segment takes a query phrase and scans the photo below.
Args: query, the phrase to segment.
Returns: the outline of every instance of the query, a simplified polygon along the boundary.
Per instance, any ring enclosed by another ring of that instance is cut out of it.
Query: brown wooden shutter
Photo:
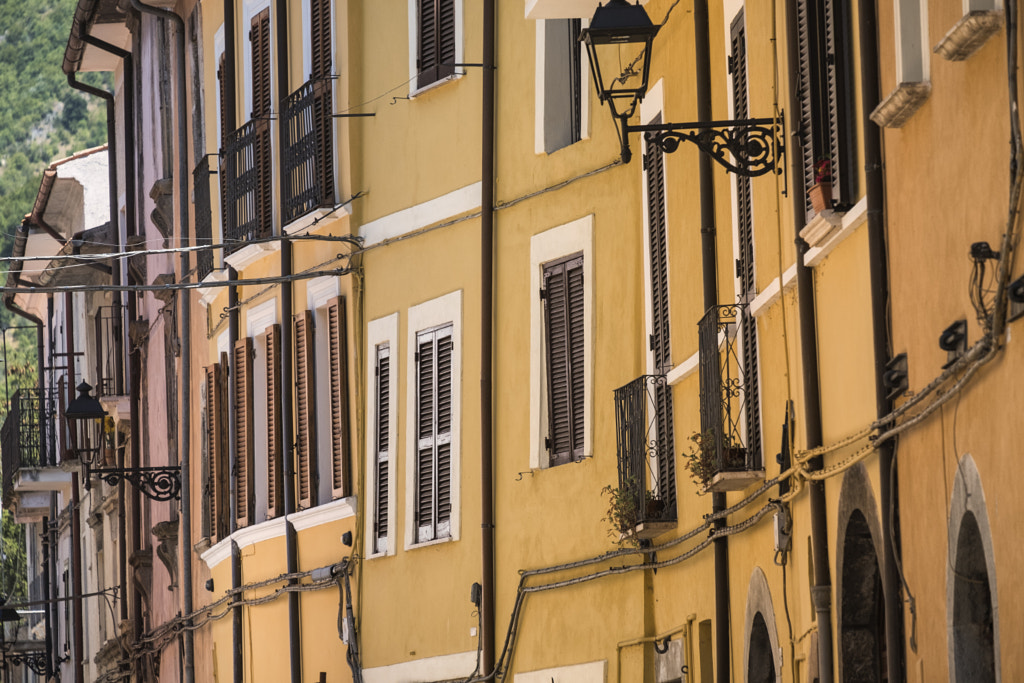
[[[334,206],[333,128],[333,90],[331,77],[333,73],[331,34],[331,8],[329,0],[312,0],[311,11],[311,40],[312,68],[311,79],[319,81],[314,86],[313,122],[315,130],[317,150],[317,176],[319,183],[320,206]]]
[[[313,79],[326,78],[332,76],[331,31],[331,8],[329,0],[311,0],[311,75]]]
[[[226,53],[222,53],[219,59],[217,75],[219,90],[220,114],[220,148],[223,149],[225,140],[227,136],[231,131],[233,122],[229,122],[228,118],[227,93]]]
[[[419,53],[417,86],[423,87],[448,76],[454,73],[456,22],[454,0],[419,0]]]
[[[833,180],[833,197],[842,206],[852,206],[856,201],[855,128],[852,86],[853,82],[851,41],[853,36],[850,25],[848,1],[844,0],[824,0],[822,14],[826,56],[825,65],[828,128],[829,136],[825,153],[830,155]]]
[[[295,335],[296,431],[297,440],[296,461],[298,480],[298,499],[300,507],[307,508],[317,505],[317,490],[318,486],[316,467],[316,405],[313,336],[313,321],[311,312],[305,311],[293,316]]]
[[[248,526],[252,521],[254,453],[253,412],[252,339],[247,337],[236,341],[234,348],[234,372],[233,383],[235,418],[234,422],[235,438],[235,489],[236,523],[238,527]]]
[[[437,333],[436,404],[435,430],[437,485],[436,494],[437,504],[435,537],[450,537],[450,525],[452,506],[452,473],[451,450],[452,428],[452,402],[453,380],[452,373],[453,349],[452,327],[448,326]]]
[[[651,290],[652,306],[652,333],[650,341],[656,374],[665,374],[672,368],[667,241],[667,224],[663,151],[652,141],[647,141],[644,162],[646,171],[648,211]],[[675,502],[675,461],[672,389],[665,383],[657,383],[653,387],[657,420],[657,444],[658,485],[655,492],[661,500],[671,507]],[[660,123],[659,117],[654,123]]]
[[[350,473],[350,441],[347,352],[347,327],[345,299],[337,296],[327,306],[328,324],[328,348],[330,380],[332,497],[340,498],[351,494]]]
[[[821,56],[820,35],[817,29],[818,23],[818,16],[821,10],[818,0],[797,0],[796,4],[798,35],[800,118],[801,144],[803,156],[803,168],[805,192],[814,184],[815,177],[814,166],[823,147],[821,142],[823,121],[820,98],[821,68]],[[805,198],[805,209],[809,217],[813,214],[809,198]]]
[[[545,327],[548,362],[549,448],[551,465],[562,464],[583,456],[584,416],[584,313],[583,254],[576,255],[545,265],[544,272]]]
[[[281,326],[277,323],[267,328],[264,336],[266,352],[266,361],[267,451],[267,513],[269,518],[274,518],[283,514],[283,459],[281,373]]]
[[[224,481],[225,477],[224,464],[227,458],[226,405],[224,390],[224,373],[222,368],[226,367],[226,354],[221,363],[205,367],[206,400],[205,413],[206,421],[207,479],[203,487],[208,525],[206,531],[212,543],[226,535],[226,523],[227,517]]]
[[[745,444],[748,450],[748,462],[760,462],[760,422],[758,372],[758,351],[756,321],[751,315],[745,313],[742,317],[742,341],[744,409],[747,429]],[[757,296],[754,245],[751,178],[737,176],[738,229],[740,296],[742,302],[749,303]],[[731,30],[732,54],[731,59],[735,108],[735,118],[745,118],[749,116],[748,93],[748,78],[745,36],[745,17],[742,11],[733,22]]]
[[[250,33],[253,107],[252,118],[257,124],[255,128],[255,158],[257,169],[257,203],[256,208],[259,222],[258,237],[271,236],[273,223],[272,208],[272,164],[270,122],[272,112],[270,7],[268,7],[255,16],[252,20]]]
[[[387,551],[387,540],[389,525],[388,503],[389,499],[389,470],[390,434],[389,429],[390,407],[390,348],[388,344],[381,344],[376,347],[375,381],[375,391],[374,395],[376,424],[374,425],[375,461],[374,484],[374,550],[379,553]]]

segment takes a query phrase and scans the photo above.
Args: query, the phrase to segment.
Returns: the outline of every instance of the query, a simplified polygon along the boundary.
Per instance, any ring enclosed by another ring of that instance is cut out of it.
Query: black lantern
[[[167,501],[180,498],[181,482],[180,468],[171,466],[126,468],[108,467],[92,467],[104,438],[104,423],[107,413],[98,400],[90,395],[92,387],[84,381],[77,387],[80,395],[65,408],[65,417],[76,424],[76,456],[84,467],[87,487],[90,475],[95,475],[110,485],[117,485],[122,479],[135,486],[146,496],[157,501]]]
[[[642,6],[629,4],[626,0],[611,0],[605,5],[599,5],[588,28],[581,31],[580,40],[586,44],[595,85],[602,103],[607,102],[616,118],[627,118],[633,115],[637,103],[642,100],[647,90],[653,41],[660,27],[653,24]]]
[[[92,464],[101,446],[103,437],[103,422],[107,414],[98,399],[90,395],[93,386],[84,381],[77,386],[78,397],[71,401],[65,410],[65,417],[74,424],[76,440],[73,457],[80,460],[87,465]]]
[[[631,125],[627,122],[646,93],[651,62],[653,41],[660,28],[652,22],[639,2],[632,5],[625,0],[610,0],[604,5],[598,5],[589,27],[581,31],[580,39],[587,47],[594,81],[601,103],[607,102],[619,128],[622,161],[627,164],[631,159],[628,138],[629,133],[642,132],[665,153],[672,153],[685,141],[692,142],[730,172],[750,177],[777,170],[776,158],[782,153],[783,120],[770,118],[671,124]]]

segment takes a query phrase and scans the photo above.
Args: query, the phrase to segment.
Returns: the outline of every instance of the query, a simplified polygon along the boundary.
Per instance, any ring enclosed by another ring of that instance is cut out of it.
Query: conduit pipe
[[[709,154],[701,151],[699,159],[699,181],[703,295],[705,312],[718,304],[717,285],[717,259],[714,185],[712,160]],[[716,680],[720,683],[730,683],[730,610],[728,540],[723,536],[714,540]],[[696,72],[697,122],[712,121],[709,20],[707,0],[694,0],[695,60]],[[712,513],[724,510],[727,506],[725,493],[712,493]],[[726,521],[724,517],[715,521],[716,528],[723,528]]]
[[[184,614],[191,614],[193,610],[192,544],[190,460],[191,376],[191,295],[184,291],[180,295],[181,378],[179,390],[181,394],[179,459],[181,483],[181,523],[180,528],[182,607]],[[182,18],[172,11],[148,6],[137,0],[131,0],[132,7],[141,13],[166,19],[174,26],[176,35],[176,92],[179,223],[179,238],[182,247],[189,247],[189,203],[186,98],[185,24]],[[184,628],[183,636],[184,683],[194,683],[194,642],[192,629]],[[189,274],[189,251],[182,251],[180,259],[180,279],[184,280]]]
[[[482,572],[480,650],[481,648],[481,671],[493,672],[495,656],[495,588],[494,545],[495,528],[493,490],[493,412],[492,399],[493,353],[493,267],[495,152],[494,134],[495,112],[495,0],[483,1],[482,129],[481,172],[481,398],[481,540]]]
[[[81,534],[79,476],[77,469],[73,469],[71,475],[71,503],[72,589],[73,656],[72,667],[75,683],[85,683],[83,666],[84,656],[84,625],[82,597],[83,591]],[[64,295],[65,311],[65,350],[67,357],[68,396],[66,400],[69,404],[74,399],[75,383],[75,361],[73,303],[73,294],[69,293]],[[82,445],[74,442],[76,432],[72,429],[70,433],[75,449]]]
[[[880,98],[877,29],[875,0],[861,2],[859,9],[860,58],[866,190],[869,267],[872,307],[872,335],[875,370],[876,413],[879,418],[888,415],[893,406],[883,379],[891,353],[889,326],[887,255],[884,230],[884,184],[880,129],[869,117]],[[900,591],[901,587],[896,567],[892,516],[897,509],[894,451],[895,440],[889,439],[880,444],[878,451],[883,555],[881,563],[884,603],[887,670],[889,680],[904,680],[903,652],[904,648],[904,629]]]
[[[803,393],[805,410],[804,416],[806,448],[813,449],[822,445],[822,434],[813,273],[803,261],[809,246],[799,235],[805,223],[806,214],[801,132],[799,126],[791,123],[789,127],[791,138],[788,147],[789,153],[792,207],[797,250],[796,264]],[[833,634],[831,612],[831,583],[828,551],[826,506],[823,481],[812,481],[808,483],[811,523],[811,539],[814,570],[812,596],[818,630],[819,683],[833,683]],[[799,34],[796,12],[796,0],[786,0],[787,49],[789,93],[789,112],[800,112],[800,94],[796,86],[800,81],[798,43],[796,38]],[[822,460],[820,456],[809,462],[809,470],[821,469]]]

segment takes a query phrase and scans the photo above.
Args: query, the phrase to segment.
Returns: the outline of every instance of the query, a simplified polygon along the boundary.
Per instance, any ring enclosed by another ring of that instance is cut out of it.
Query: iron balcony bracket
[[[5,653],[3,659],[4,667],[9,664],[16,666],[23,664],[36,674],[40,676],[45,676],[49,673],[49,657],[45,651],[34,651],[30,652],[25,652]]]
[[[778,119],[767,118],[713,121],[697,123],[671,124],[628,125],[622,120],[624,141],[631,132],[645,133],[645,138],[655,143],[664,153],[674,153],[683,142],[692,142],[730,172],[747,177],[757,177],[773,171],[782,172],[777,162],[783,153],[784,121],[781,115]]]
[[[103,481],[110,485],[117,485],[121,480],[125,480],[137,488],[149,498],[155,501],[167,501],[180,499],[181,483],[180,475],[181,471],[179,467],[171,466],[161,467],[113,468],[88,468],[88,474],[96,475]]]

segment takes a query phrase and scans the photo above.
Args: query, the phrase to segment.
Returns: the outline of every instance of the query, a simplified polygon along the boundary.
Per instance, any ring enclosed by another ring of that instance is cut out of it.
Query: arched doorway
[[[746,683],[773,683],[775,679],[775,665],[769,632],[763,616],[761,612],[757,612],[752,623],[750,637],[746,679]]]
[[[766,576],[760,567],[754,567],[748,588],[745,622],[743,671],[745,683],[774,683],[781,680],[781,669],[782,663],[779,657],[779,641],[771,595]]]
[[[885,670],[885,626],[882,582],[873,540],[864,514],[858,508],[850,515],[843,544],[841,615],[840,632],[843,680],[852,683],[872,683],[889,680]]]

